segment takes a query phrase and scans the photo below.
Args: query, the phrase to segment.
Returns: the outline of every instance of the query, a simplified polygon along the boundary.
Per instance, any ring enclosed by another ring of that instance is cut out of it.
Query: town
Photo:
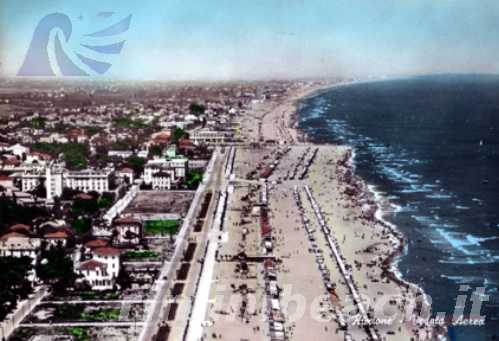
[[[223,225],[229,184],[237,146],[257,148],[259,144],[277,144],[272,136],[264,138],[265,125],[252,126],[244,117],[254,109],[278,103],[293,91],[319,85],[311,82],[268,82],[233,84],[145,84],[3,80],[0,93],[0,262],[5,270],[1,276],[0,337],[11,340],[109,340],[148,339],[166,340],[171,328],[160,321],[174,318],[183,287],[195,285],[195,280],[186,281],[190,269],[201,281],[209,242],[207,234],[216,224]],[[174,327],[176,334],[193,333],[188,324]],[[195,314],[198,307],[192,301],[189,308]],[[255,136],[244,136],[241,131],[243,125],[245,130]],[[198,288],[190,288],[193,297]]]

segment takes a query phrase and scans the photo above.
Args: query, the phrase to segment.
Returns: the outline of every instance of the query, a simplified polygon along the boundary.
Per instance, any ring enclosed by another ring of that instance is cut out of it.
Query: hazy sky
[[[20,68],[37,24],[45,15],[56,12],[64,13],[72,19],[73,33],[65,51],[81,51],[80,43],[102,44],[127,39],[120,55],[101,58],[114,64],[104,77],[135,79],[231,79],[334,76],[350,76],[359,77],[451,72],[474,72],[499,73],[499,0],[456,1],[444,0],[323,0],[198,0],[122,0],[118,1],[18,0],[0,0],[0,47],[1,75],[14,76]],[[82,36],[124,19],[129,14],[133,14],[130,29],[119,37],[105,40]],[[100,12],[115,12],[112,16],[105,18],[96,16]]]

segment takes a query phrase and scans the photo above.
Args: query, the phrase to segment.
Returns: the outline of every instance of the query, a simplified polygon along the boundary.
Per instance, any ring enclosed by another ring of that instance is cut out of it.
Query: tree
[[[76,233],[81,236],[91,231],[91,222],[89,219],[85,218],[77,218],[73,223],[73,228]]]
[[[198,116],[204,113],[205,111],[205,106],[201,104],[195,103],[191,103],[189,109],[190,109],[190,113],[194,115]]]
[[[202,171],[198,170],[192,170],[187,173],[185,181],[185,185],[186,185],[188,189],[196,189],[203,178],[203,174]]]
[[[173,134],[173,141],[176,145],[180,139],[185,136],[187,136],[187,134],[184,129],[180,128],[181,127],[176,127]]]
[[[0,281],[0,320],[3,320],[10,311],[16,307],[16,304],[19,299],[25,299],[32,291],[31,283],[27,278],[30,270],[32,269],[31,258],[27,257],[22,257],[18,258],[14,257],[1,257],[0,260]]]
[[[126,163],[133,169],[136,176],[140,175],[144,170],[144,166],[146,162],[146,159],[140,157],[134,156],[132,156],[126,160]]]
[[[121,267],[117,277],[116,279],[116,283],[118,286],[120,291],[121,290],[125,290],[131,288],[132,280],[128,272],[122,267]]]
[[[58,247],[53,247],[43,251],[41,259],[42,259],[37,266],[37,276],[45,283],[51,285],[53,290],[56,292],[63,292],[68,288],[73,286],[77,276],[74,272],[72,259],[66,255],[63,247],[57,246]]]
[[[162,155],[163,147],[160,145],[152,145],[149,149],[149,153],[153,156],[160,156]]]
[[[23,206],[18,204],[17,205],[15,195],[13,200],[9,198],[3,193],[0,197],[0,233],[2,233],[10,226],[15,223],[32,224],[34,219],[40,217],[46,217],[49,215],[48,211],[44,208],[37,206]]]

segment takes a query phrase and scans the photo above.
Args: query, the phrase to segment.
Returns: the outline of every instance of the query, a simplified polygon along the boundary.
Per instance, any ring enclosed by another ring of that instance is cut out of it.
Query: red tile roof
[[[5,241],[11,238],[29,238],[29,237],[23,234],[16,232],[10,232],[1,236],[0,239],[1,241]]]
[[[67,239],[69,236],[67,232],[63,230],[58,230],[58,231],[47,233],[43,236],[46,238],[59,239]]]
[[[111,247],[105,246],[107,247],[102,247],[96,248],[92,250],[95,254],[102,256],[115,256],[120,255],[121,251],[122,250],[112,247]]]
[[[134,172],[133,169],[132,169],[128,167],[124,167],[119,171],[122,173],[132,173]]]
[[[137,219],[134,218],[130,216],[126,216],[124,217],[118,218],[114,220],[114,223],[117,224],[141,224],[141,222]]]
[[[30,232],[31,230],[31,226],[24,224],[16,224],[9,227],[9,231],[16,232]]]
[[[104,247],[108,245],[108,242],[105,240],[100,239],[96,239],[94,240],[89,241],[83,245],[87,248],[93,249],[95,248]]]
[[[32,151],[30,155],[37,156],[42,159],[45,160],[51,160],[52,158],[52,156],[46,153],[36,151]]]
[[[80,270],[94,270],[98,268],[105,270],[107,269],[107,265],[104,263],[94,260],[87,260],[89,261],[85,261],[80,264]]]

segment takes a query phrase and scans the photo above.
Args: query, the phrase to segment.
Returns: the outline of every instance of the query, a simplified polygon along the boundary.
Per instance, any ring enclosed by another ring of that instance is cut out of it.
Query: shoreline
[[[376,208],[374,215],[374,219],[381,225],[389,229],[393,238],[397,241],[397,245],[393,247],[390,253],[384,260],[381,265],[381,269],[385,275],[393,281],[400,287],[408,290],[411,289],[418,295],[422,295],[423,299],[423,306],[418,308],[419,311],[429,312],[427,319],[431,319],[431,307],[424,289],[416,284],[409,281],[404,278],[398,266],[400,260],[404,253],[405,248],[408,247],[407,238],[397,225],[386,219],[387,212],[383,207],[390,206],[396,207],[396,205],[382,195],[383,194],[375,189],[376,185],[370,184],[356,173],[355,154],[355,150],[353,146],[347,145],[343,145],[351,151],[348,161],[348,165],[352,171],[354,177],[359,183],[363,184],[368,193],[367,195],[373,198]],[[307,136],[303,130],[299,128],[299,106],[301,101],[318,96],[332,89],[360,83],[365,83],[368,81],[348,81],[338,83],[325,85],[309,92],[300,98],[296,99],[293,113],[288,116],[288,125],[299,132],[298,136],[302,136],[301,142],[317,146],[320,145],[338,145],[314,140],[314,139]],[[442,327],[432,326],[436,337],[440,339],[447,339],[444,335],[445,331]]]
[[[330,236],[336,240],[360,295],[369,301],[365,303],[371,317],[394,316],[393,324],[378,326],[380,334],[388,340],[410,339],[419,340],[433,340],[443,334],[438,328],[430,325],[420,313],[429,307],[424,289],[403,279],[397,264],[407,245],[405,237],[398,228],[385,219],[385,204],[390,202],[355,172],[355,150],[350,146],[321,142],[307,137],[299,127],[301,101],[335,88],[354,84],[360,81],[330,83],[303,83],[289,90],[285,96],[273,101],[255,103],[243,118],[241,131],[248,142],[257,142],[249,147],[276,153],[283,148],[289,152],[284,155],[269,174],[269,206],[271,210],[271,224],[277,228],[278,238],[275,253],[283,262],[279,285],[292,287],[311,301],[323,291],[316,283],[324,279],[324,273],[314,282],[309,280],[317,275],[316,263],[310,249],[303,248],[309,239],[299,227],[292,228],[294,222],[299,220],[291,198],[294,186],[309,186],[331,229]],[[337,287],[335,297],[330,303],[348,317],[355,313],[349,305],[352,295],[342,278],[339,269],[327,251],[327,237],[313,232],[320,249],[325,250],[322,268],[332,272],[326,275]],[[304,157],[312,148],[319,151],[306,177],[295,178],[297,167],[303,167]],[[305,337],[310,326],[314,324],[309,318],[284,326],[294,335]],[[352,340],[362,339],[368,336],[355,327],[355,321],[348,323],[348,333],[353,331]],[[310,207],[306,209],[307,219],[314,220]],[[273,162],[261,160],[262,165]],[[315,222],[315,231],[321,231]],[[336,329],[334,323],[327,328]],[[264,156],[253,155],[258,159]],[[318,341],[322,339],[317,332]]]

